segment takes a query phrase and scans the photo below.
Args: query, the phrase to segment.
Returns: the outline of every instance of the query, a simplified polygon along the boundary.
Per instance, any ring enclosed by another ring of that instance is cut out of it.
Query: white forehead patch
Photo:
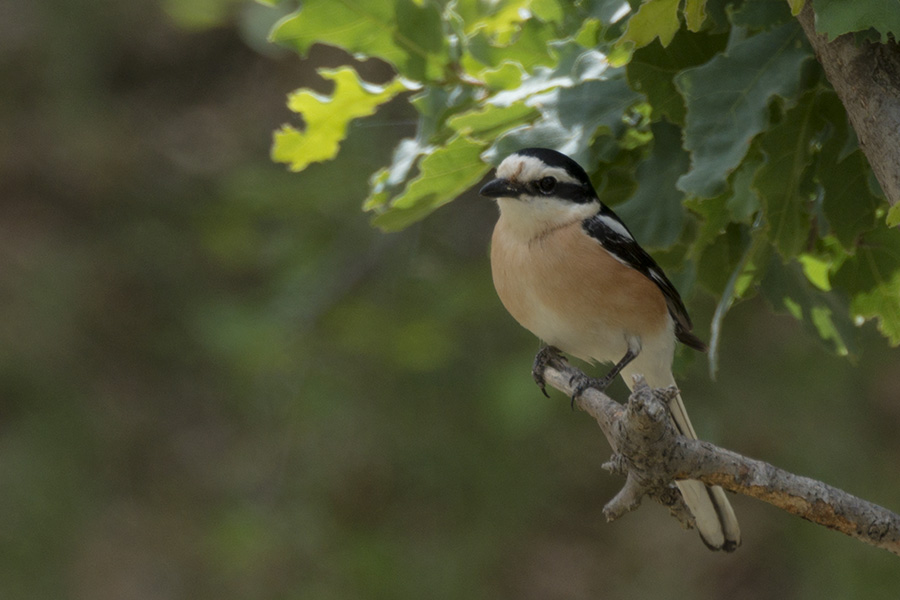
[[[561,168],[548,166],[538,158],[513,154],[502,161],[496,172],[498,178],[505,179],[511,182],[525,183],[538,180],[545,177],[554,177],[557,181],[578,184],[578,180],[574,178]]]

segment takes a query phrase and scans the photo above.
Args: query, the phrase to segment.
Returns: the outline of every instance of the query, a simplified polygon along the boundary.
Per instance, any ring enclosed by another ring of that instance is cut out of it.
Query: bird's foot
[[[574,411],[574,405],[577,398],[586,390],[590,388],[603,392],[610,384],[613,378],[608,375],[601,378],[593,378],[581,375],[575,375],[570,380],[570,385],[574,385],[574,390],[571,399],[571,407]]]
[[[550,360],[560,357],[560,352],[558,348],[549,345],[541,348],[535,357],[532,369],[532,375],[535,382],[545,396],[550,397],[545,388],[546,384],[543,373]]]

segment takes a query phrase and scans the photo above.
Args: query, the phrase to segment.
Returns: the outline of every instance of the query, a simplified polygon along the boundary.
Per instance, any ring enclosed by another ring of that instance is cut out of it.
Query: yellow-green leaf
[[[271,41],[289,46],[304,56],[313,44],[320,43],[338,47],[357,56],[376,57],[390,63],[404,76],[417,81],[439,80],[443,75],[447,59],[448,41],[442,30],[442,21],[438,3],[402,1],[390,2],[382,0],[304,0],[299,11],[281,20],[270,34]]]
[[[798,254],[798,260],[807,279],[811,283],[817,288],[823,291],[831,291],[831,286],[829,276],[830,271],[832,267],[832,261],[824,259],[821,257],[806,253]]]
[[[805,3],[805,0],[788,0],[789,5],[793,16],[797,16],[802,9]]]
[[[421,161],[419,166],[420,174],[412,180],[402,194],[391,202],[391,206],[373,220],[375,225],[386,230],[399,230],[423,218],[439,207],[449,202],[477,182],[488,171],[489,166],[479,158],[487,143],[474,141],[462,135],[458,135],[444,146],[435,150]]]
[[[453,130],[468,136],[491,142],[501,134],[512,128],[534,120],[540,115],[539,110],[519,102],[506,106],[487,105],[483,109],[470,111],[455,116],[448,120],[448,124]]]
[[[301,130],[287,124],[275,133],[272,154],[273,160],[289,164],[292,171],[301,171],[311,163],[329,160],[337,154],[340,142],[346,137],[348,125],[353,119],[373,114],[378,106],[388,101],[407,88],[398,78],[383,86],[373,85],[360,80],[356,71],[349,67],[334,70],[322,69],[318,72],[323,78],[333,81],[336,86],[331,97],[323,96],[305,88],[290,94],[288,102],[289,109],[303,116],[305,127]]]
[[[866,320],[876,320],[879,331],[886,337],[893,346],[900,346],[900,271],[894,273],[892,278],[868,292],[857,295],[854,299],[851,307],[855,317]]]
[[[706,0],[686,0],[683,11],[687,27],[690,31],[699,32],[706,18]]]
[[[900,204],[896,204],[890,208],[887,214],[886,219],[887,225],[890,227],[895,227],[900,226]]]
[[[641,6],[638,11],[629,21],[628,26],[624,34],[616,44],[620,46],[631,42],[636,49],[645,46],[658,37],[664,47],[670,43],[680,26],[677,10],[679,5],[679,0],[646,0]]]

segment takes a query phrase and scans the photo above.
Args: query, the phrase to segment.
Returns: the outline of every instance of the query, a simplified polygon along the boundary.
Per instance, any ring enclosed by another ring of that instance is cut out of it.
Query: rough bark
[[[900,515],[819,481],[790,473],[765,462],[749,458],[704,441],[688,439],[678,434],[668,417],[666,403],[674,390],[652,390],[640,380],[626,405],[622,405],[597,390],[589,389],[576,399],[577,406],[595,418],[614,451],[608,468],[627,477],[623,489],[603,508],[607,519],[612,520],[638,507],[643,496],[650,496],[667,505],[683,524],[691,522],[674,491],[673,481],[683,479],[694,479],[767,502],[792,514],[900,555]],[[586,376],[558,356],[549,361],[543,372],[545,382],[570,396]]]
[[[900,203],[900,45],[894,42],[884,44],[865,41],[857,43],[853,34],[845,34],[831,41],[815,31],[815,16],[811,1],[807,1],[798,18],[828,79],[845,107],[862,149],[890,204]]]

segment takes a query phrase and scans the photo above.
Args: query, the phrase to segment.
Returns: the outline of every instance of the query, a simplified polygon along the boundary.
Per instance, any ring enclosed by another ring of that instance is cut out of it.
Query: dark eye
[[[548,194],[553,192],[556,186],[557,182],[554,177],[544,177],[538,181],[538,187],[541,192],[545,194]]]

